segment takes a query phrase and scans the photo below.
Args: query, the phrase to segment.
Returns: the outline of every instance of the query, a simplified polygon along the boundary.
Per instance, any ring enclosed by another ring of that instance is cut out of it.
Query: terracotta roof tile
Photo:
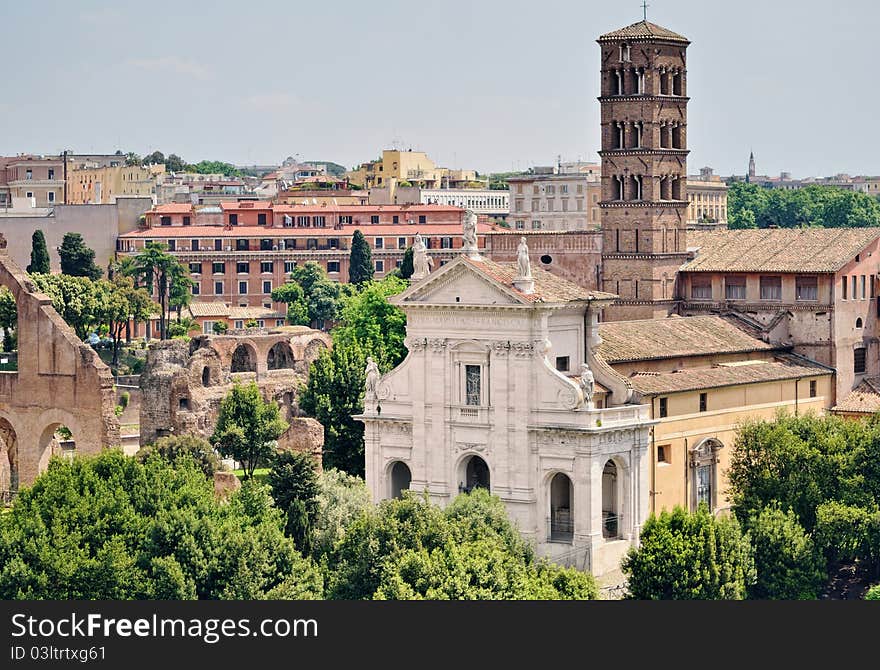
[[[610,364],[722,353],[741,353],[773,350],[773,346],[754,337],[727,319],[717,316],[695,316],[691,317],[673,317],[664,319],[599,323],[599,333],[603,341],[599,348],[599,355]]]
[[[714,231],[687,231],[687,247],[698,249],[695,258],[684,265],[682,270],[686,272],[766,272],[799,273],[807,272],[830,273],[838,271],[880,236],[880,228],[825,229],[815,228],[800,229],[761,229]]]
[[[880,377],[874,377],[865,379],[838,404],[831,411],[837,413],[855,413],[872,414],[876,412],[880,412]]]
[[[622,39],[657,39],[680,42],[690,44],[689,40],[681,35],[662,27],[647,21],[640,21],[631,25],[605,34],[599,37],[597,41],[610,41]]]
[[[193,317],[224,316],[228,316],[230,309],[224,302],[196,302],[191,303],[188,308]]]
[[[783,355],[776,355],[773,360],[748,362],[744,364],[721,365],[705,368],[684,369],[678,372],[638,374],[632,375],[629,379],[633,387],[644,395],[653,395],[688,391],[744,384],[751,384],[818,376],[831,375],[832,371],[825,367],[802,358]]]
[[[618,297],[612,294],[589,290],[553,274],[540,268],[532,267],[532,273],[534,281],[534,293],[526,294],[513,287],[513,281],[518,272],[517,263],[498,263],[482,257],[479,261],[462,255],[462,260],[491,278],[505,285],[526,301],[534,303],[551,303],[570,302],[580,300],[600,300],[605,299],[612,300]]]

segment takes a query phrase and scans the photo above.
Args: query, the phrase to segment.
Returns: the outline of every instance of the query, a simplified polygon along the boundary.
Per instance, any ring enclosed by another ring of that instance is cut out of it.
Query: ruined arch
[[[323,350],[327,349],[327,345],[322,340],[315,338],[310,341],[305,348],[304,359],[306,365],[309,365],[318,358]]]
[[[241,342],[232,353],[230,370],[232,373],[241,372],[257,372],[257,353],[254,346],[245,342]]]
[[[18,490],[20,474],[19,470],[18,437],[14,427],[9,420],[0,416],[0,504],[5,502]]]
[[[294,369],[295,357],[289,342],[283,341],[278,341],[270,349],[267,356],[267,370],[288,369]]]

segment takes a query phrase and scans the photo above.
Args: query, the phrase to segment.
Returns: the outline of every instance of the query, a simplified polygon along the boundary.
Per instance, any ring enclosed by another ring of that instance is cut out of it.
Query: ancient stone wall
[[[307,378],[309,366],[331,342],[329,336],[322,332],[299,326],[274,329],[266,333],[248,333],[232,335],[203,335],[189,340],[169,340],[151,345],[141,377],[140,435],[142,445],[152,444],[158,437],[174,434],[193,434],[209,439],[214,430],[221,402],[236,381],[243,383],[255,381],[264,397],[280,404],[282,417],[292,426],[279,440],[279,448],[315,453],[319,464],[324,432],[316,421],[299,418],[297,391]]]
[[[8,256],[4,239],[0,234],[0,284],[11,290],[17,305],[18,371],[0,373],[0,491],[16,490],[18,486],[30,484],[45,469],[54,450],[59,449],[55,434],[59,426],[65,426],[72,432],[72,443],[78,453],[97,453],[104,447],[120,445],[119,424],[114,412],[116,401],[111,372],[91,347],[81,341],[53,308],[49,297],[38,292],[27,276]]]

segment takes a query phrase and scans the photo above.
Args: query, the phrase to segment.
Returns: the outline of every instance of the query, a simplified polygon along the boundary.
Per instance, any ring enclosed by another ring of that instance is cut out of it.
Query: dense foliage
[[[847,420],[836,417],[792,416],[781,414],[772,422],[750,422],[741,427],[733,450],[729,472],[732,499],[738,516],[745,522],[770,506],[792,511],[795,518],[831,565],[843,561],[855,561],[880,575],[880,418],[859,421]]]
[[[0,328],[4,330],[2,350],[6,352],[14,351],[17,347],[17,339],[15,331],[17,324],[17,304],[13,295],[9,289],[4,286],[0,286]]]
[[[256,383],[251,381],[247,386],[236,383],[221,403],[217,422],[210,441],[222,456],[232,458],[241,463],[247,478],[252,477],[255,469],[262,463],[267,463],[274,457],[277,446],[277,440],[290,426],[281,418],[277,402],[264,400]]]
[[[293,325],[322,325],[337,318],[339,305],[338,304],[342,290],[339,284],[329,278],[325,270],[317,262],[309,261],[291,271],[288,282],[272,291],[272,300],[287,304],[287,322]]]
[[[747,590],[757,581],[753,552],[748,536],[744,534],[736,517],[730,516],[715,518],[702,503],[696,513],[688,513],[678,506],[671,512],[664,511],[658,516],[651,516],[642,527],[640,546],[629,550],[622,563],[622,568],[628,579],[629,598],[651,600],[740,600],[746,598]]]
[[[72,461],[53,460],[47,472],[18,496],[10,513],[0,516],[0,592],[2,599],[299,599],[322,598],[322,577],[308,560],[303,559],[281,529],[281,516],[263,487],[251,481],[222,505],[215,500],[211,483],[194,463],[181,459],[172,464],[155,454],[142,463],[117,451],[106,451],[97,457]]]
[[[80,233],[69,232],[64,235],[61,246],[58,248],[61,264],[61,270],[63,274],[78,277],[84,277],[95,280],[102,276],[102,271],[94,262],[95,254],[94,250],[86,246]]]
[[[337,542],[344,537],[347,527],[357,518],[372,507],[372,497],[363,479],[333,468],[324,470],[317,476],[318,492],[316,498],[318,509],[316,520],[313,526],[313,555],[320,556],[327,554]]]
[[[597,597],[597,588],[591,576],[575,570],[561,568],[536,559],[530,547],[519,535],[509,520],[502,501],[485,491],[477,490],[470,494],[462,494],[445,509],[429,504],[426,499],[409,494],[402,499],[384,501],[376,508],[356,519],[326,558],[328,595],[333,598],[350,599],[593,599]]]
[[[173,464],[183,459],[191,461],[208,477],[213,477],[214,473],[223,469],[220,459],[209,442],[203,438],[193,435],[184,434],[164,437],[157,439],[155,443],[142,447],[137,454],[137,459],[145,463],[153,454],[157,454],[165,460]]]
[[[754,184],[738,182],[729,185],[728,198],[728,224],[730,228],[770,228],[816,227],[837,228],[867,227],[880,225],[880,204],[876,198],[863,193],[846,190],[831,186],[814,185],[799,189],[770,189]]]

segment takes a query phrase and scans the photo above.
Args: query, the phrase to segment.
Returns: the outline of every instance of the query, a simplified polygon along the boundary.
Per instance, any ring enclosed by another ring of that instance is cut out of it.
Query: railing
[[[548,520],[549,534],[548,541],[553,542],[571,542],[573,538],[574,527],[574,523],[568,511],[558,510],[553,510],[551,516]]]
[[[620,537],[619,523],[621,518],[619,515],[609,512],[603,511],[603,538],[608,539],[616,539]]]
[[[489,408],[476,406],[459,406],[452,409],[453,420],[470,423],[488,424],[489,420]]]

